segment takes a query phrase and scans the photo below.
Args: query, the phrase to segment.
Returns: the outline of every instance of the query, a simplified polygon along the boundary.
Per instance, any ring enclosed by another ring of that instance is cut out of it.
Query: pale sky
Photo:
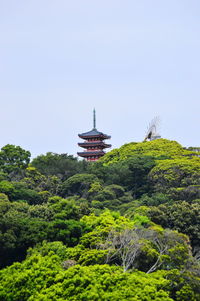
[[[120,0],[72,0],[0,0],[0,129],[0,148],[8,143],[18,145],[31,152],[33,157],[49,151],[76,155],[77,150],[78,134],[92,129],[92,111],[95,106],[97,114],[97,129],[111,135],[113,148],[119,147],[125,143],[143,140],[148,125],[153,117],[159,115],[162,122],[160,132],[163,138],[176,140],[184,146],[200,146],[200,4],[200,0]]]

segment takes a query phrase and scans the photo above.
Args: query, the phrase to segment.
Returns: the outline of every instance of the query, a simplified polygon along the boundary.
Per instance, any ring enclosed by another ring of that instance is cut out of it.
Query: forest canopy
[[[199,301],[200,295],[200,153],[184,148],[177,142],[164,139],[158,139],[153,141],[137,143],[133,142],[109,152],[97,162],[92,163],[79,160],[71,155],[48,152],[31,160],[31,152],[10,144],[2,147],[0,153],[0,300],[5,301],[15,300],[19,301],[32,300],[64,300],[128,300]]]

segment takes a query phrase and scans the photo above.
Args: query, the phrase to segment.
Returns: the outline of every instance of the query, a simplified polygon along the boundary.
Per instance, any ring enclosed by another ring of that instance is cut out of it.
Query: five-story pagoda
[[[80,143],[78,143],[79,146],[85,149],[85,151],[76,153],[80,156],[84,158],[88,161],[96,161],[105,154],[104,148],[110,148],[112,144],[107,144],[103,141],[112,137],[103,133],[98,131],[96,128],[96,113],[94,108],[93,115],[93,129],[90,131],[85,133],[79,134],[77,135],[81,138],[85,140],[84,142]]]

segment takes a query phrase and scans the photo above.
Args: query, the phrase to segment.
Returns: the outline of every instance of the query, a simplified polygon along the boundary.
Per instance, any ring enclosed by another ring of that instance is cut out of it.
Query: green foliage
[[[103,188],[100,182],[96,181],[96,182],[91,183],[90,188],[88,191],[88,193],[90,197],[95,195],[99,192],[103,190]]]
[[[81,223],[78,221],[72,220],[74,219],[70,220],[55,219],[50,225],[50,230],[48,234],[49,238],[49,240],[54,241],[58,240],[61,241],[70,246],[73,246],[78,243],[80,236],[81,238],[82,232],[82,223]]]
[[[51,175],[47,176],[44,175],[39,172],[35,167],[29,166],[30,167],[26,168],[24,177],[21,181],[21,183],[25,184],[27,188],[31,189],[35,189],[37,191],[49,191],[49,193],[57,194],[59,187],[60,183],[60,179],[54,175],[52,177]]]
[[[169,188],[168,192],[167,193],[169,198],[174,201],[183,200],[187,200],[185,201],[190,202],[192,201],[200,198],[200,185],[191,185],[186,187],[182,187],[174,188],[176,187]]]
[[[155,161],[153,157],[149,156],[140,156],[136,154],[136,155],[125,160],[115,162],[112,164],[101,167],[99,162],[95,173],[94,166],[92,172],[99,175],[99,176],[108,186],[113,185],[117,185],[121,186],[127,190],[131,191],[134,198],[138,197],[144,193],[149,192],[151,187],[148,181],[148,174],[155,165]],[[97,171],[100,169],[100,172]],[[105,187],[107,190],[107,186]]]
[[[89,163],[64,154],[49,153],[36,157],[29,166],[30,153],[12,145],[5,146],[0,153],[0,267],[5,269],[0,270],[0,301],[47,300],[63,301],[68,300],[145,300],[157,300],[196,301],[200,300],[200,242],[200,207],[200,159],[192,149],[188,150],[183,148],[176,142],[162,139],[149,142],[131,143],[110,152],[97,162]]]
[[[22,301],[28,300],[29,297],[44,287],[48,287],[53,284],[57,273],[61,270],[60,259],[58,256],[53,253],[53,254],[45,256],[38,254],[33,254],[32,256],[28,257],[26,261],[21,264],[20,263],[16,263],[12,266],[0,272],[0,300],[9,300]]]
[[[79,219],[81,214],[80,213],[80,209],[79,207],[74,200],[66,199],[59,198],[57,202],[53,203],[52,204],[52,199],[55,200],[55,196],[54,198],[50,198],[49,206],[54,212],[54,218],[62,219],[66,220],[67,219]]]
[[[190,204],[184,201],[182,202],[178,202],[170,204],[164,204],[157,207],[151,207],[147,214],[154,222],[163,226],[164,227],[168,227],[179,231],[188,235],[189,236],[193,247],[200,247],[200,204],[199,202]]]
[[[35,300],[39,301],[48,300],[106,300],[115,301],[128,300],[155,301],[190,300],[199,301],[199,278],[191,276],[189,272],[181,272],[177,270],[165,271],[160,271],[149,274],[135,270],[124,274],[122,268],[116,266],[102,265],[90,265],[90,261],[95,260],[95,256],[99,256],[96,250],[91,250],[90,256],[85,254],[85,258],[81,258],[86,266],[82,266],[79,264],[73,265],[67,269],[63,269],[63,263],[68,260],[68,250],[59,242],[45,243],[29,250],[27,258],[23,263],[16,263],[0,272],[0,299],[3,301],[11,300],[16,301]]]
[[[97,216],[94,214],[92,214],[88,216],[83,216],[81,220],[81,222],[83,222],[85,229],[86,232],[88,232],[81,237],[81,243],[84,247],[89,248],[96,248],[105,238],[112,229],[117,229],[130,228],[134,226],[134,222],[129,220],[129,219],[122,216],[119,213],[115,212],[110,212],[109,210],[105,210],[101,215]]]
[[[147,176],[151,169],[155,166],[155,162],[153,158],[153,157],[148,156],[144,157],[137,156],[139,157],[134,157],[126,161],[128,165],[130,175],[127,181],[126,185],[129,190],[131,190],[134,197],[138,197],[147,191],[150,191],[150,185],[149,185]]]
[[[181,158],[175,158],[167,160],[163,160],[159,161],[155,167],[151,170],[150,174],[150,178],[152,182],[155,186],[156,190],[165,192],[171,187],[186,187],[190,185],[200,185],[200,159],[197,157],[187,158],[186,156]]]
[[[122,274],[121,270],[117,267],[101,266],[95,265],[97,266],[86,267],[74,266],[64,273],[61,283],[58,283],[35,296],[36,300],[48,300],[49,296],[53,300],[58,300],[59,296],[61,300],[126,300],[161,300],[169,301],[173,300],[169,296],[167,292],[163,290],[169,282],[161,276],[160,278],[156,277],[150,280],[147,276],[141,273],[134,273],[126,277],[126,274]],[[34,300],[32,297],[30,300]]]
[[[11,174],[10,173],[18,171],[21,169],[25,169],[28,165],[30,161],[30,156],[31,156],[30,152],[23,149],[19,146],[17,146],[8,144],[2,148],[0,152],[0,167],[3,172],[7,173]]]
[[[20,200],[24,200],[28,202],[30,204],[39,204],[43,202],[42,196],[36,191],[31,189],[28,189],[24,184],[24,183],[17,182],[1,181],[0,184],[0,192],[3,193],[8,196],[8,197],[11,201]]]
[[[43,198],[41,194],[40,194],[36,191],[35,190],[26,188],[26,187],[23,183],[17,182],[13,182],[14,190],[11,195],[10,200],[14,201],[17,200],[22,200],[26,201],[30,204],[32,205],[35,204],[39,204],[43,203]]]
[[[7,202],[5,201],[9,201],[8,196],[6,194],[2,193],[0,193],[0,201]]]
[[[148,194],[143,194],[139,201],[140,201],[141,205],[148,206],[157,206],[161,204],[169,202],[170,200],[169,196],[165,194],[161,193],[155,193],[150,196],[146,195]]]
[[[158,139],[148,142],[136,143],[132,143],[126,144],[119,148],[120,149],[115,149],[105,155],[101,160],[104,164],[109,165],[115,163],[119,161],[123,161],[131,157],[138,156],[149,156],[157,158],[158,160],[161,159],[172,158],[185,155],[188,156],[194,153],[192,152],[184,149],[180,144],[175,141],[171,141],[166,139]]]
[[[51,207],[47,204],[42,204],[40,205],[28,206],[28,208],[27,213],[30,218],[34,218],[39,219],[46,221],[52,221],[54,219],[55,213],[55,212],[52,207]],[[22,204],[24,204],[23,202]]]
[[[176,270],[172,270],[167,273],[167,278],[169,279],[171,283],[169,287],[170,295],[174,300],[181,301],[186,301],[190,300],[197,301],[200,299],[200,279],[199,275],[196,275],[192,273],[188,270],[181,271],[174,269]]]
[[[90,188],[91,184],[97,181],[97,178],[92,174],[77,174],[73,176],[64,181],[61,187],[61,195],[64,196],[74,195],[84,196],[84,195]]]
[[[105,263],[106,259],[107,251],[105,250],[89,249],[85,249],[87,250],[82,251],[80,256],[78,260],[78,263],[82,265],[88,265],[101,264]]]
[[[59,257],[59,261],[61,260],[65,260],[67,257],[67,249],[65,245],[61,242],[58,241],[50,242],[43,241],[42,243],[38,244],[33,248],[29,248],[27,252],[27,258],[29,258],[31,256],[40,254],[42,256],[52,256],[53,253]]]
[[[25,261],[21,264],[17,263],[12,266],[5,269],[0,272],[0,297],[1,301],[8,300],[18,301],[33,300],[107,300],[158,300],[169,301],[174,300],[169,297],[167,290],[170,281],[165,279],[165,274],[162,273],[149,276],[141,272],[135,272],[125,275],[119,267],[104,265],[84,266],[76,265],[64,271],[60,262],[63,260],[65,251],[62,245],[54,244],[51,246],[43,245],[41,250],[37,248],[36,250],[32,251]]]
[[[47,176],[51,176],[54,175],[58,177],[63,180],[67,179],[67,178],[72,176],[77,173],[81,173],[86,171],[87,169],[87,165],[88,165],[86,161],[78,161],[77,159],[70,155],[64,154],[58,154],[50,152],[49,152],[45,154],[47,155],[41,155],[37,157],[32,160],[31,165],[36,168],[39,172]]]
[[[0,192],[6,195],[10,198],[12,198],[14,190],[14,186],[11,182],[4,180],[0,182]]]
[[[95,199],[102,202],[103,201],[108,200],[112,200],[116,198],[116,196],[115,192],[111,189],[110,190],[109,186],[106,186],[104,189],[94,196]]]
[[[40,220],[35,220],[28,217],[27,210],[27,204],[22,204],[16,209],[13,203],[7,202],[1,202],[0,207],[0,246],[1,244],[0,252],[0,256],[1,260],[0,265],[1,267],[11,263],[16,260],[20,260],[25,257],[26,250],[29,246],[33,246],[36,242],[41,241],[47,238],[47,230],[48,226],[47,222]]]
[[[147,216],[141,215],[137,213],[135,213],[134,218],[134,224],[138,226],[142,226],[151,224],[150,223],[150,220]]]
[[[0,202],[0,259],[1,257],[0,267],[10,264],[14,261],[23,259],[27,249],[44,240],[52,241],[59,240],[70,246],[74,246],[78,242],[81,235],[83,226],[80,221],[72,219],[73,217],[78,219],[79,213],[78,208],[75,204],[71,208],[72,202],[64,200],[59,204],[54,204],[50,206],[47,204],[31,206],[24,202],[14,202],[12,203],[7,200]],[[60,208],[62,212],[59,212]]]
[[[9,180],[8,174],[1,171],[0,172],[0,181]]]

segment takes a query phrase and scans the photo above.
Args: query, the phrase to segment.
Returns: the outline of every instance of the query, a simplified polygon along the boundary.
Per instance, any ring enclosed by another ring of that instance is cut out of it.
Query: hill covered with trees
[[[0,301],[33,301],[96,300],[115,301],[119,300],[196,301],[200,300],[200,158],[197,152],[184,148],[177,142],[164,139],[160,139],[149,142],[130,143],[109,152],[96,163],[81,161],[67,154],[46,153],[31,160],[31,153],[18,146],[5,145],[0,152]]]

